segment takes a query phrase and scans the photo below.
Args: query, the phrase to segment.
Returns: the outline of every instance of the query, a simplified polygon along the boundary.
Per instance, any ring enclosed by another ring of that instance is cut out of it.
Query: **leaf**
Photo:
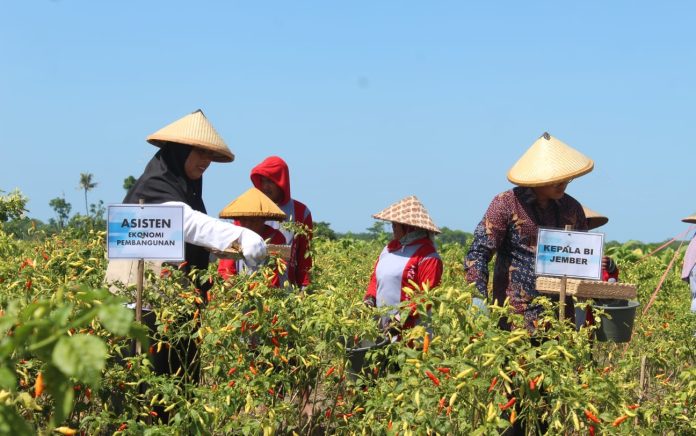
[[[0,367],[0,388],[7,390],[13,391],[16,387],[16,378],[13,372],[8,369],[9,368],[2,366],[4,367]]]
[[[73,386],[68,377],[52,365],[48,365],[44,378],[46,383],[46,389],[50,394],[54,401],[54,421],[58,422],[62,422],[69,416],[73,409],[74,393]]]
[[[98,314],[99,319],[106,329],[117,335],[124,336],[128,334],[132,322],[134,318],[133,311],[121,305],[107,305],[100,307]]]
[[[35,434],[35,432],[25,421],[12,407],[8,407],[4,405],[0,405],[0,434],[7,434],[5,435],[13,434],[24,435]]]
[[[52,358],[53,364],[65,375],[74,377],[82,381],[95,387],[98,385],[101,376],[101,372],[104,368],[107,355],[107,350],[106,346],[101,339],[91,335],[78,334],[71,337],[62,337],[57,344],[53,351]]]

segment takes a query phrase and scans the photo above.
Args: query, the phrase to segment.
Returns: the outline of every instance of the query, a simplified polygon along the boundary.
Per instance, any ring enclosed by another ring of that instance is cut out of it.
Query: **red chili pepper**
[[[585,412],[584,412],[586,417],[593,422],[598,424],[601,423],[601,420],[596,417],[590,410],[585,410]]]
[[[125,423],[123,423],[118,427],[117,431],[123,431],[127,429],[127,423],[123,422]]]
[[[35,382],[34,388],[35,392],[35,398],[39,398],[44,390],[45,385],[43,381],[43,376],[41,372],[38,372]]]
[[[279,348],[280,344],[277,338],[275,336],[271,338],[272,343]]]
[[[232,369],[231,367],[229,371],[228,369],[227,375],[230,376],[234,374],[237,370],[237,367],[232,367]]]
[[[514,405],[516,401],[516,397],[512,397],[507,403],[503,404],[499,404],[499,407],[501,411],[503,411],[509,408]]]
[[[327,377],[331,375],[335,370],[335,367],[333,366],[327,370],[325,374],[325,377]]]
[[[431,380],[436,386],[438,386],[440,385],[440,381],[433,373],[428,370],[426,370],[425,373]]]
[[[269,388],[268,391],[268,393],[272,396],[276,395],[275,394],[275,392],[273,388]]]
[[[628,415],[622,415],[613,421],[612,425],[613,427],[617,427],[622,423],[628,419]]]
[[[178,269],[180,270],[188,265],[188,261],[184,261],[182,262],[178,265]]]
[[[45,251],[43,251],[42,254],[43,259],[46,261],[50,260],[49,259],[49,257]]]
[[[257,375],[258,373],[258,371],[253,364],[250,364],[249,369],[252,373],[252,374]]]
[[[274,325],[277,323],[278,319],[278,315],[276,314],[275,314],[272,319],[271,324]]]
[[[438,371],[445,374],[450,374],[450,368],[442,367],[440,367],[436,369],[438,370]]]
[[[627,409],[634,410],[640,407],[640,405],[638,404],[634,404],[627,407],[629,408]]]
[[[332,412],[331,408],[328,408],[325,413],[325,417],[327,418],[331,417]]]
[[[439,400],[438,405],[438,415],[441,412],[444,407],[445,403],[445,397],[443,397]]]
[[[154,411],[150,411],[149,414],[154,417],[157,417],[158,415],[158,413],[157,412],[153,410]]]
[[[593,426],[589,426],[589,435],[591,436],[595,436],[595,427]]]
[[[25,284],[25,288],[28,290],[31,289],[32,285],[32,279],[28,279]]]
[[[488,389],[488,392],[492,392],[496,385],[498,380],[497,376],[494,376]]]
[[[536,379],[530,379],[529,382],[529,387],[531,391],[534,391],[536,388]]]
[[[228,386],[230,387],[234,387],[236,383],[234,380],[232,380],[228,382]]]

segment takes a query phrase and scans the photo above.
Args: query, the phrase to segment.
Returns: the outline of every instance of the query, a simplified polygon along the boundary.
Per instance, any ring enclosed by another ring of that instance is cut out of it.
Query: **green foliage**
[[[322,221],[315,221],[313,224],[313,238],[319,238],[331,240],[336,240],[337,236],[336,232],[330,228],[330,223]]]
[[[375,261],[384,243],[377,241],[315,237],[311,250],[315,256],[312,293],[267,287],[268,268],[250,276],[236,276],[223,283],[213,265],[197,277],[212,283],[207,302],[176,265],[165,265],[162,274],[147,273],[144,299],[156,314],[155,331],[139,356],[130,356],[128,335],[146,341],[123,302],[132,300],[133,288],[121,288],[121,300],[101,288],[106,266],[103,231],[70,227],[58,234],[34,233],[40,237],[22,241],[0,230],[0,390],[0,434],[49,433],[59,425],[95,434],[189,434],[396,434],[498,434],[510,426],[512,409],[532,433],[543,421],[551,434],[586,434],[593,424],[598,434],[688,434],[696,432],[694,402],[696,395],[695,317],[688,312],[689,291],[674,270],[667,275],[653,307],[644,315],[639,312],[629,345],[593,342],[589,331],[556,322],[550,302],[534,339],[527,330],[501,331],[496,326],[501,316],[522,323],[507,307],[490,307],[489,317],[471,307],[472,288],[464,284],[462,262],[466,248],[455,242],[441,243],[440,253],[445,266],[441,287],[421,290],[412,299],[425,324],[405,332],[402,340],[367,353],[364,368],[354,372],[348,350],[363,341],[382,337],[373,318],[381,313],[361,303]],[[656,288],[674,252],[637,261],[629,256],[636,247],[616,252],[622,280],[638,284],[642,310]],[[150,351],[167,350],[175,354],[187,340],[196,344],[201,371],[200,384],[190,378],[154,374]],[[45,393],[36,397],[34,387],[39,371],[45,380]],[[592,424],[584,412],[596,414],[601,423]],[[514,396],[517,408],[501,410]],[[613,421],[627,415],[627,421],[615,428]],[[401,307],[403,317],[410,307]]]
[[[58,219],[57,223],[59,228],[62,229],[67,221],[69,217],[70,212],[72,208],[72,205],[66,201],[64,197],[57,197],[50,200],[49,203],[50,207],[56,212]]]
[[[5,223],[8,221],[22,218],[27,211],[25,208],[28,200],[19,190],[15,190],[12,192],[5,195],[0,195],[0,224]],[[5,191],[0,190],[0,194],[1,194]]]
[[[124,179],[123,185],[123,189],[127,192],[133,187],[137,180],[134,176],[130,175]]]
[[[473,234],[458,230],[449,229],[448,227],[442,227],[440,234],[436,235],[436,241],[440,244],[447,244],[456,243],[465,246],[473,239]]]

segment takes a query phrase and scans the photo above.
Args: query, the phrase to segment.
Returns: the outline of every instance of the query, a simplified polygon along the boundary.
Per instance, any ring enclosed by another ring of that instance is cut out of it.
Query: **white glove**
[[[486,304],[483,299],[477,297],[473,297],[472,300],[472,306],[473,306],[477,307],[480,312],[485,315],[489,315],[489,310]]]
[[[251,267],[254,267],[260,264],[267,256],[266,244],[262,238],[256,233],[244,227],[238,241],[241,246],[243,255],[246,263]]]

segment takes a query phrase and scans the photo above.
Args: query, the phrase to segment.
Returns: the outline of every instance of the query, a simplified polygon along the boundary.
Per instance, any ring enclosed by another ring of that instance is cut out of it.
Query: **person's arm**
[[[431,289],[439,286],[442,277],[443,269],[443,264],[440,258],[432,256],[434,257],[426,257],[419,262],[416,282],[422,287],[428,286]]]
[[[478,225],[474,233],[474,238],[466,257],[464,265],[467,282],[474,283],[476,287],[483,299],[487,299],[488,295],[488,283],[489,277],[488,264],[495,253],[502,244],[505,239],[507,232],[507,223],[509,218],[509,214],[500,195],[492,201],[492,202],[482,220]]]
[[[251,230],[213,218],[203,213],[194,210],[184,202],[165,202],[164,205],[179,205],[184,207],[184,242],[211,249],[224,250],[235,242],[240,244],[245,259],[256,265],[266,257],[266,245],[262,238]]]
[[[367,305],[372,307],[376,307],[376,293],[377,289],[376,274],[376,270],[379,259],[375,263],[367,289],[363,298],[363,302]]]

